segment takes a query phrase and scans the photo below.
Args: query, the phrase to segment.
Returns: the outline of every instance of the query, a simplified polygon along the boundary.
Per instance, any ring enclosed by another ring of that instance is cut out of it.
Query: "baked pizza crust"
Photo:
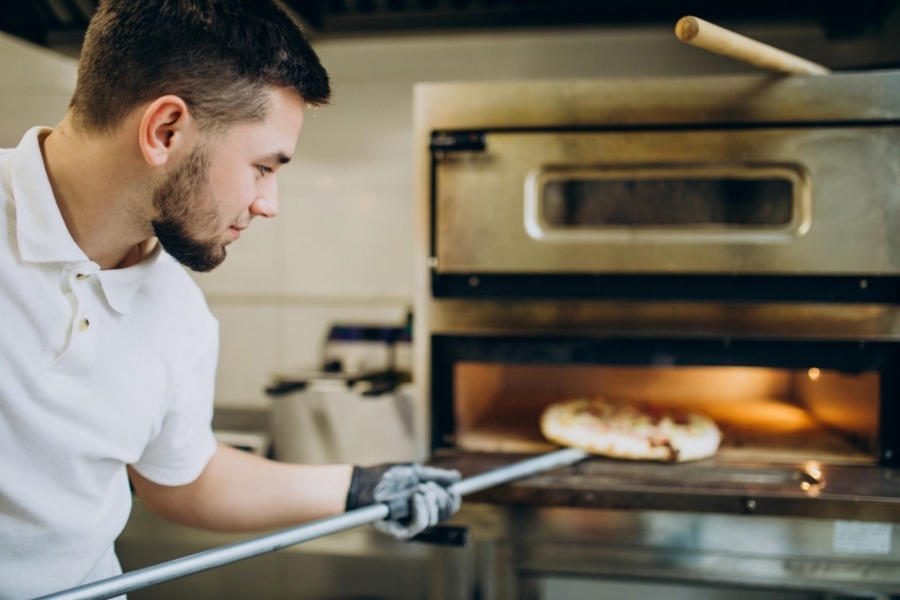
[[[553,404],[545,409],[540,420],[541,431],[546,438],[561,445],[579,448],[594,454],[624,459],[680,462],[703,459],[715,455],[723,435],[712,419],[701,413],[635,402],[614,401],[601,397],[589,399],[576,399]]]

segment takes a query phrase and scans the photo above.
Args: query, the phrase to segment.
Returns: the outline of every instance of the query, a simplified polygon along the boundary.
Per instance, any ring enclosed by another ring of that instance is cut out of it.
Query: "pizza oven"
[[[900,72],[872,72],[823,76],[752,76],[685,79],[422,84],[415,90],[420,266],[416,304],[416,378],[427,407],[430,461],[472,473],[554,449],[539,433],[538,416],[550,402],[596,395],[697,409],[713,417],[725,435],[715,457],[692,463],[673,464],[598,458],[479,494],[457,520],[474,529],[493,567],[476,569],[482,585],[511,597],[538,597],[542,578],[560,574],[578,577],[636,577],[773,590],[797,589],[878,597],[900,591],[900,264]]]

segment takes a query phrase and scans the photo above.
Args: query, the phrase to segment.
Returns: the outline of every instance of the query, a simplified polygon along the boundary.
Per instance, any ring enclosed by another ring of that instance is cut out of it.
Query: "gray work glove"
[[[450,517],[460,508],[461,499],[459,494],[448,489],[453,484],[461,479],[459,471],[443,469],[416,464],[386,464],[370,467],[354,467],[346,504],[346,511],[375,503],[386,502],[397,508],[399,503],[401,510],[393,510],[387,519],[373,524],[377,529],[398,539],[408,539]]]

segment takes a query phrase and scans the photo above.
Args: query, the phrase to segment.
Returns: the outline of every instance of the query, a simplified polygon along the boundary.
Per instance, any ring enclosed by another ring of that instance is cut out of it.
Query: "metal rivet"
[[[860,288],[864,290],[867,289],[868,285],[868,281],[865,279],[861,279],[859,284]]]
[[[893,453],[891,449],[886,449],[883,453],[884,458],[886,459],[890,459],[893,457]]]
[[[755,500],[751,499],[745,499],[743,505],[744,503],[744,508],[746,512],[753,512],[756,508],[757,504]]]
[[[474,276],[471,276],[469,280],[469,285],[472,287],[476,287],[478,286],[480,282],[478,277]]]
[[[79,323],[78,327],[80,332],[81,331],[85,331],[89,327],[90,323],[88,319],[87,318],[83,318]]]
[[[433,256],[428,258],[427,263],[428,267],[433,269],[437,267],[439,263],[438,262],[438,258]]]

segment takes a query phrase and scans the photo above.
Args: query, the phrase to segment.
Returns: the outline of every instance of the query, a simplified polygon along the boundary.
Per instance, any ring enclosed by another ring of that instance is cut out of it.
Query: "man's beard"
[[[208,152],[200,145],[188,155],[182,165],[168,176],[153,192],[153,201],[158,217],[152,223],[155,234],[164,249],[176,260],[193,271],[208,272],[223,262],[226,256],[225,243],[215,238],[205,240],[195,237],[198,232],[211,230],[215,233],[218,229],[219,221],[209,189],[209,167]]]

